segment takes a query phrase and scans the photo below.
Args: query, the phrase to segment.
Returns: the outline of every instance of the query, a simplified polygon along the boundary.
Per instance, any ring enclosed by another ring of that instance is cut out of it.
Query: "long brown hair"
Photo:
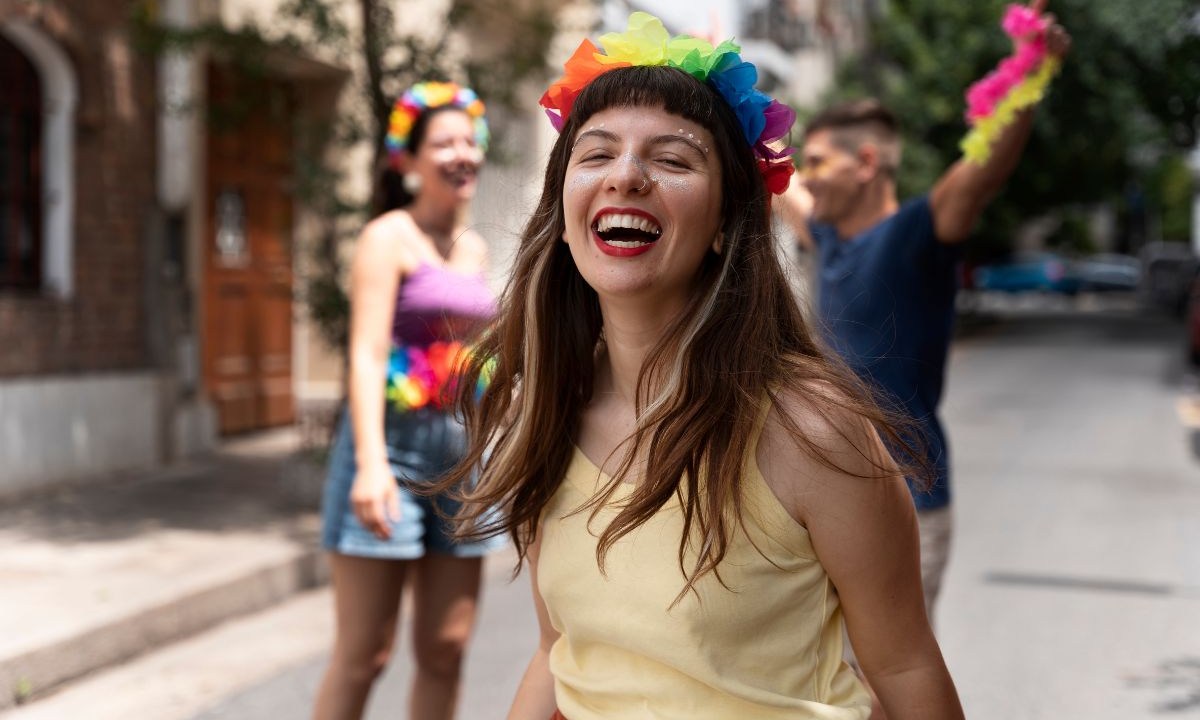
[[[480,341],[461,381],[458,407],[466,420],[471,443],[465,458],[438,487],[464,487],[458,534],[468,540],[507,531],[523,560],[543,511],[565,476],[583,411],[592,397],[597,353],[602,349],[602,318],[597,297],[578,272],[561,237],[565,228],[562,199],[565,173],[575,133],[595,112],[612,107],[658,107],[710,129],[722,164],[722,254],[708,253],[699,270],[699,291],[649,355],[638,380],[636,430],[624,446],[629,449],[609,485],[585,507],[597,512],[627,475],[635,458],[645,456],[645,476],[599,539],[598,563],[618,539],[648,520],[673,497],[679,497],[685,522],[678,557],[689,590],[703,574],[717,570],[742,511],[740,484],[763,398],[775,398],[775,391],[811,381],[826,388],[806,400],[815,412],[827,414],[835,404],[863,417],[900,448],[908,445],[890,418],[873,403],[849,371],[826,356],[806,324],[779,260],[770,228],[767,191],[735,114],[718,93],[680,70],[666,67],[631,67],[604,72],[581,92],[549,158],[540,201],[522,234],[511,277],[501,297],[498,319]],[[820,461],[833,466],[824,451],[791,426],[798,441]],[[478,401],[472,391],[481,373],[492,377]],[[895,467],[875,461],[880,477],[895,475]],[[695,548],[695,559],[687,562],[687,548]],[[464,482],[478,472],[476,484]]]

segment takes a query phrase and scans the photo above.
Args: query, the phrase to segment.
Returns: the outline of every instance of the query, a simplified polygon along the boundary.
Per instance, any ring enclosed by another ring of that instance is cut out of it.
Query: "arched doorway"
[[[4,102],[0,104],[0,290],[39,290],[42,274],[42,149],[43,95],[37,69],[19,48],[0,34],[0,87],[4,88]]]
[[[39,103],[32,106],[36,119],[34,126],[39,137],[34,160],[38,178],[30,184],[38,209],[30,222],[38,228],[40,273],[27,288],[38,288],[41,294],[67,298],[74,293],[75,124],[78,84],[73,65],[60,45],[33,22],[17,18],[0,24],[0,40],[7,46],[8,68],[28,63],[34,68],[39,87]],[[0,116],[8,106],[10,79],[0,75],[4,102],[0,104]],[[15,51],[21,60],[14,59],[11,51]]]

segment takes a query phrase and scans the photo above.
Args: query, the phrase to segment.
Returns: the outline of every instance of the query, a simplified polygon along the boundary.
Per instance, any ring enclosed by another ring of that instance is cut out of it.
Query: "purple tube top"
[[[423,261],[402,283],[398,292],[393,320],[392,339],[395,344],[424,346],[439,340],[464,340],[477,331],[493,317],[496,311],[495,298],[486,283],[483,273],[464,273]]]

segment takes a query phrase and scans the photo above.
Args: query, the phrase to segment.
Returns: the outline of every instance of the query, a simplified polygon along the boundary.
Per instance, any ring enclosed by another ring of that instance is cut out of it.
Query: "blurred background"
[[[797,106],[802,119],[833,100],[874,94],[899,113],[905,137],[900,196],[923,192],[959,154],[965,88],[1009,52],[996,0],[149,0],[0,0],[0,718],[303,718],[332,633],[326,569],[316,548],[315,517],[329,429],[343,396],[347,261],[367,210],[391,101],[417,79],[448,79],[471,84],[487,103],[494,137],[471,220],[493,250],[492,283],[501,287],[554,137],[536,101],[581,37],[622,29],[631,10],[652,11],[673,31],[735,39],[759,70],[759,87]],[[1051,0],[1048,7],[1075,38],[1072,54],[1041,107],[1021,165],[968,244],[945,412],[954,454],[959,530],[936,628],[970,718],[1200,717],[1200,264],[1200,8],[1194,0]],[[464,717],[501,717],[535,640],[525,581],[508,584],[512,556],[492,561],[482,620],[467,676]],[[403,715],[406,660],[400,656],[372,705],[371,718]],[[803,298],[810,261],[780,237]]]

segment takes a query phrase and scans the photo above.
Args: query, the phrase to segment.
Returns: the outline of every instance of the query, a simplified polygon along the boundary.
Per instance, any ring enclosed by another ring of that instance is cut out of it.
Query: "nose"
[[[817,175],[815,168],[811,164],[803,163],[797,168],[796,175],[798,180],[802,187],[806,189],[811,189]]]
[[[608,180],[609,189],[613,190],[621,194],[637,194],[645,190],[649,186],[648,176],[640,158],[631,153],[625,153],[614,162]]]
[[[462,140],[454,143],[453,147],[454,151],[454,161],[460,163],[481,164],[483,159],[483,154],[480,148],[474,142],[466,140]]]

